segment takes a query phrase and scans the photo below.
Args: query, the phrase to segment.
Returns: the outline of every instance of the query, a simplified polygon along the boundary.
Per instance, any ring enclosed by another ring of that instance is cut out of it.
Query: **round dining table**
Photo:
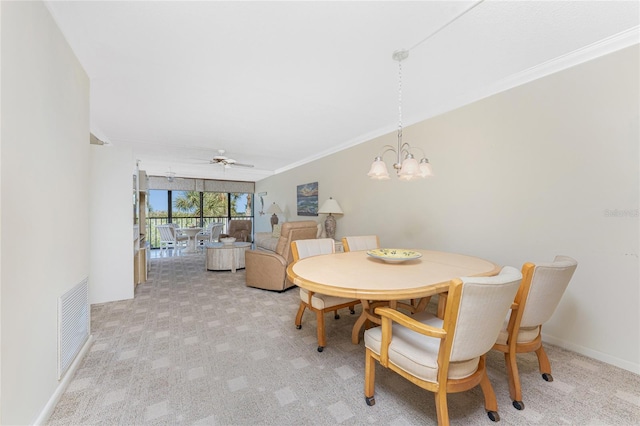
[[[359,341],[359,332],[367,320],[376,322],[376,318],[369,309],[370,301],[385,301],[394,306],[394,302],[409,299],[416,300],[444,293],[448,290],[450,281],[456,278],[470,276],[495,276],[501,268],[493,262],[476,257],[454,253],[416,249],[411,249],[423,255],[419,258],[400,262],[390,262],[368,255],[366,251],[357,251],[308,257],[291,264],[287,267],[287,276],[295,284],[310,291],[328,295],[362,300],[363,310],[352,331],[352,342],[356,345]],[[372,303],[372,309],[380,304]]]
[[[187,247],[184,251],[184,253],[196,253],[196,236],[202,231],[203,227],[185,227],[183,228],[177,228],[182,234],[187,235],[188,239],[188,243]]]

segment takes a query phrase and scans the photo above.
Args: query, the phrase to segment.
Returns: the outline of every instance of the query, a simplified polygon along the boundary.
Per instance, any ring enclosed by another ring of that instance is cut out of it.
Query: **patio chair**
[[[197,235],[198,245],[203,246],[205,242],[218,242],[221,232],[223,228],[224,224],[219,222],[210,222],[207,226],[207,228]]]
[[[176,228],[173,224],[166,224],[162,225],[157,225],[156,228],[159,232],[160,236],[160,250],[166,250],[169,248],[174,248],[179,249],[183,248],[188,240],[187,235],[178,235]]]

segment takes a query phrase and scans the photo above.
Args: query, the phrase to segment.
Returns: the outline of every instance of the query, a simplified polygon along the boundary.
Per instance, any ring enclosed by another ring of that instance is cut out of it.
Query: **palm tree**
[[[208,217],[223,217],[227,216],[227,198],[226,193],[219,193],[205,192],[203,196],[204,210],[203,216]]]
[[[203,195],[203,201],[204,207],[203,212],[203,216],[213,216],[222,217],[227,215],[227,200],[226,193],[219,193],[205,192]],[[201,211],[200,198],[200,192],[194,191],[184,191],[183,193],[174,199],[173,205],[176,210],[194,216],[200,216]]]
[[[199,216],[200,214],[200,193],[195,191],[185,191],[173,200],[173,207],[177,210],[184,213],[190,213]]]

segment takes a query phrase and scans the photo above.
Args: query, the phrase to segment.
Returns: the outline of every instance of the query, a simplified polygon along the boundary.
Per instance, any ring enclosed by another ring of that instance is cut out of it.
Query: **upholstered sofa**
[[[282,291],[295,285],[286,277],[286,269],[293,259],[290,248],[291,241],[316,238],[318,233],[318,224],[314,221],[299,221],[282,223],[279,237],[273,237],[271,233],[255,233],[256,249],[245,251],[246,286],[277,291]]]

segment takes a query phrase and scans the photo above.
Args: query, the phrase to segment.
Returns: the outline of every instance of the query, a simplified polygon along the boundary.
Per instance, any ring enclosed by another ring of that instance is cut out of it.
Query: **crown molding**
[[[510,76],[492,85],[452,100],[427,116],[423,116],[406,123],[407,126],[456,109],[510,89],[592,60],[634,45],[640,45],[640,26],[635,26],[627,30],[578,49]],[[273,174],[278,174],[333,154],[384,135],[395,130],[396,126],[387,126],[348,141],[338,146],[278,169]]]

